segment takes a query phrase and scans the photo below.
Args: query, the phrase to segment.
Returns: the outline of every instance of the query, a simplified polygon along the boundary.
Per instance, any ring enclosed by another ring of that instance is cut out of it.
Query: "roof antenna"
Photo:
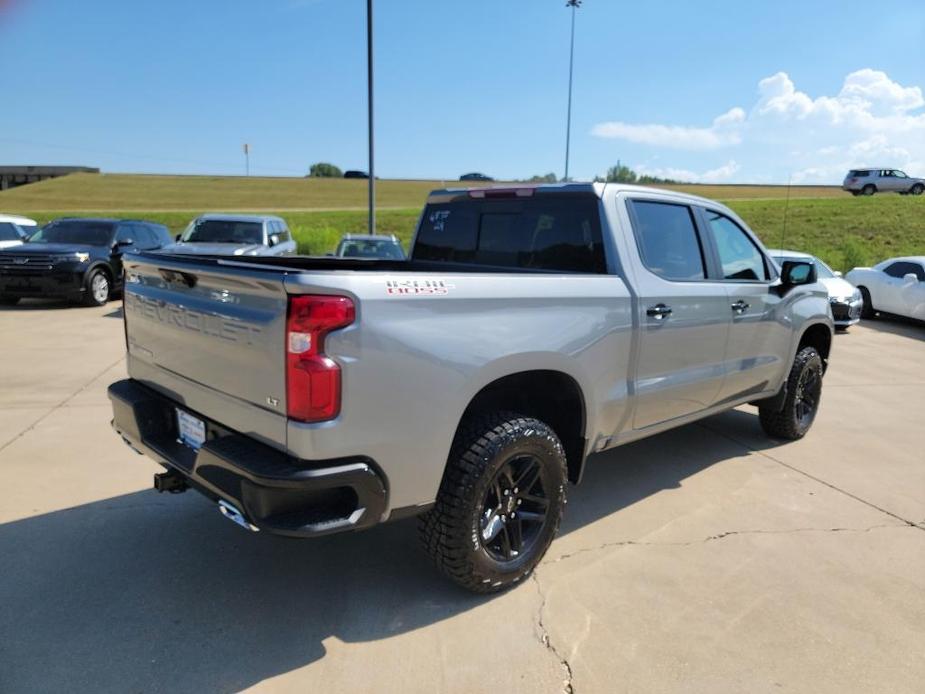
[[[791,187],[792,173],[788,175],[788,179],[786,197],[783,221],[781,239],[779,248],[782,253],[785,249],[784,243],[786,235]]]

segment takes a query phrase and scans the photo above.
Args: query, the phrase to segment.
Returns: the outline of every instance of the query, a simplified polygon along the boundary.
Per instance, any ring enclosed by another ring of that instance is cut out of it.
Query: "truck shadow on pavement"
[[[145,490],[0,525],[0,607],[0,691],[236,691],[324,658],[326,638],[351,643],[383,639],[436,623],[494,599],[467,594],[438,575],[417,546],[413,518],[362,532],[298,541],[244,532],[221,517],[212,504],[193,492],[175,497]],[[705,436],[702,426],[692,425],[603,454],[591,462],[582,485],[573,489],[561,533],[580,533],[584,526],[660,491],[679,487],[684,479],[716,463],[742,454],[744,448],[721,436]],[[758,426],[755,416],[733,412],[735,426]],[[711,419],[720,428],[726,414]]]

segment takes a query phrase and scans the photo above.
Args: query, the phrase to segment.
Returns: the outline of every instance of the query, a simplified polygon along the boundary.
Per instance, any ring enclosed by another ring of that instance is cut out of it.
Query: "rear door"
[[[731,321],[726,357],[727,374],[718,398],[719,402],[732,401],[759,392],[765,391],[780,378],[784,355],[789,355],[792,336],[790,326],[777,320],[781,297],[770,285],[778,274],[773,264],[761,249],[756,239],[738,222],[723,212],[708,208],[699,208],[709,251],[713,257],[711,272],[725,285],[728,298],[727,308]]]
[[[130,358],[130,374],[166,392],[177,401],[208,403],[215,410],[201,413],[234,427],[217,403],[228,402],[229,411],[255,412],[252,407],[241,408],[242,403],[282,416],[277,429],[263,430],[262,435],[284,445],[286,401],[284,350],[287,297],[283,285],[284,273],[222,262],[179,260],[166,256],[132,256],[126,259],[125,313],[127,342]],[[243,422],[245,432],[257,424]]]
[[[716,401],[724,376],[724,358],[731,319],[726,288],[723,283],[710,279],[707,270],[706,249],[696,222],[695,212],[689,205],[662,201],[657,198],[633,197],[627,204],[636,243],[630,245],[631,253],[637,253],[639,272],[637,278],[640,337],[635,383],[636,401],[633,428],[640,429],[706,409]]]

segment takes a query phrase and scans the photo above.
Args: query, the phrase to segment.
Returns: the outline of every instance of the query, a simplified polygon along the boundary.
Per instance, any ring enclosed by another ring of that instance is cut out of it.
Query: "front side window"
[[[717,248],[724,279],[738,281],[752,281],[769,279],[764,257],[749,236],[737,224],[727,217],[711,210],[705,210],[708,227]]]
[[[19,241],[23,239],[16,225],[12,224],[13,223],[0,222],[0,241]]]
[[[636,200],[631,203],[634,218],[634,226],[637,243],[644,264],[653,273],[665,279],[677,281],[705,280],[705,267],[704,258],[691,209],[684,205]]]
[[[901,261],[893,263],[883,271],[889,276],[900,279],[907,274],[915,274],[919,281],[925,281],[925,270],[918,264],[906,261]]]

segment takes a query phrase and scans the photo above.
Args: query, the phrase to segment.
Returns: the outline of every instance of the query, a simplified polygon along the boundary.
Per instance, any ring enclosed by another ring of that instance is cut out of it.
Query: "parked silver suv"
[[[843,182],[842,188],[856,196],[860,195],[871,196],[878,192],[897,192],[903,195],[909,194],[920,195],[925,191],[925,179],[911,177],[898,169],[880,168],[873,168],[869,169],[856,169],[849,171]]]

